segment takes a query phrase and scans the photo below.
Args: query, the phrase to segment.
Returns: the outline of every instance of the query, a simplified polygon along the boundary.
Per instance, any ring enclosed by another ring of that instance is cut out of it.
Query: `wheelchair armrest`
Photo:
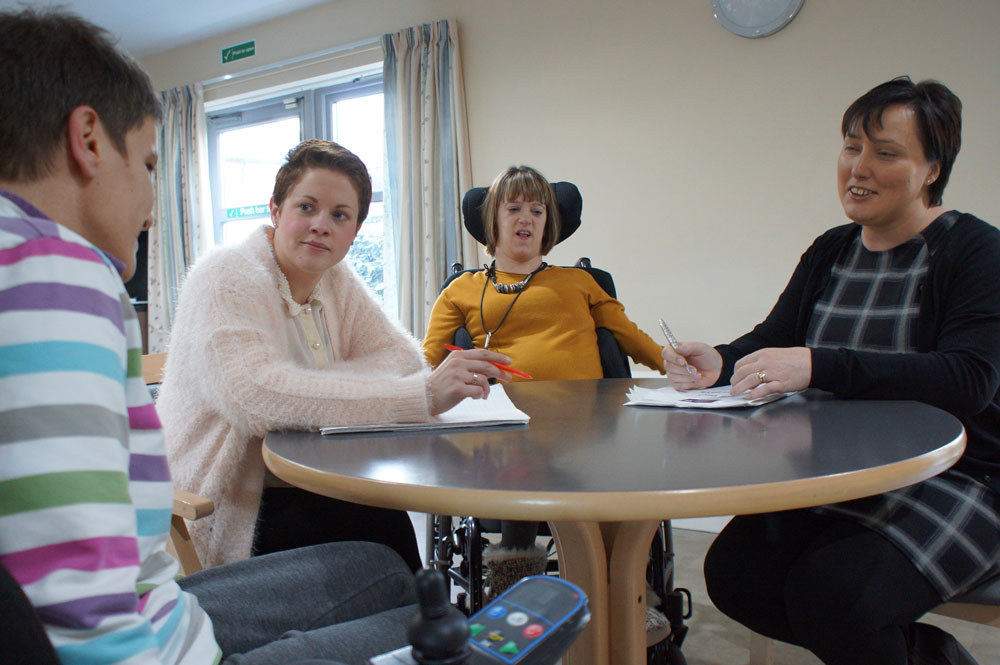
[[[618,344],[611,331],[605,328],[600,327],[596,329],[598,343],[598,347],[604,378],[631,378],[630,366],[627,357]]]
[[[474,347],[471,335],[465,327],[460,327],[455,332],[453,338],[453,344],[462,349],[473,349]]]

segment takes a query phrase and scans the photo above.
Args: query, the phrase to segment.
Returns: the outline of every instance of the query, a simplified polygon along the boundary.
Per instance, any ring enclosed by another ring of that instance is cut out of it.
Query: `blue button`
[[[507,611],[505,607],[497,605],[488,610],[487,615],[492,618],[499,618],[504,616]]]

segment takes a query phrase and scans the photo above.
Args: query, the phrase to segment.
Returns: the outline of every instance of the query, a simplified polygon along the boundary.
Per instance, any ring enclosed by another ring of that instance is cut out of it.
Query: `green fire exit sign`
[[[252,40],[244,43],[229,47],[223,48],[221,52],[222,58],[222,63],[228,63],[237,60],[253,56],[255,55],[255,41]]]
[[[256,205],[228,208],[226,210],[226,219],[238,219],[252,217],[256,217],[269,214],[270,210],[268,203],[267,204]]]

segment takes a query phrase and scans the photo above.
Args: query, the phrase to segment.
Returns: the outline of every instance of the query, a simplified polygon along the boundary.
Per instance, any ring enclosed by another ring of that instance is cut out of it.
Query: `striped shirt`
[[[142,377],[140,332],[136,316],[120,277],[121,265],[74,232],[54,222],[24,200],[0,190],[0,561],[25,590],[63,663],[216,664],[222,656],[213,636],[211,621],[191,595],[181,591],[175,581],[177,562],[165,551],[173,498],[160,422]]]

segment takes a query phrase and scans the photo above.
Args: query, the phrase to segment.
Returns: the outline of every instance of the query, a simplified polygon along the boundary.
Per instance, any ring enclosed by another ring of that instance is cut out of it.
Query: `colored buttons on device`
[[[469,625],[470,636],[475,636],[479,634],[486,627],[482,624],[474,623]]]
[[[517,646],[513,641],[509,641],[500,648],[499,651],[501,653],[512,654],[516,654],[520,652]]]
[[[487,611],[487,615],[491,618],[499,618],[505,615],[507,611],[506,607],[500,605],[496,605]]]
[[[534,623],[525,627],[522,633],[526,638],[531,639],[537,638],[539,636],[545,631],[542,625]]]
[[[523,612],[512,612],[507,619],[507,623],[512,626],[521,626],[527,623],[529,618],[528,615]]]

